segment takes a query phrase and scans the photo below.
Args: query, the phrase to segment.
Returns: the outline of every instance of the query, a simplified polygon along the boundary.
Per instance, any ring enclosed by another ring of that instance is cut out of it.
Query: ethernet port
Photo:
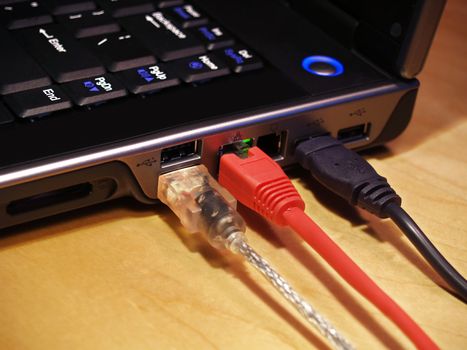
[[[283,159],[286,131],[281,133],[273,133],[261,136],[257,138],[256,146],[261,149],[261,150],[272,158],[277,161]]]
[[[248,149],[252,147],[254,143],[254,139],[252,138],[248,138],[246,139],[240,140],[227,144],[222,145],[219,149],[218,156],[219,154],[219,158],[224,154],[230,153],[234,153],[240,156],[244,154],[246,155],[248,150]]]

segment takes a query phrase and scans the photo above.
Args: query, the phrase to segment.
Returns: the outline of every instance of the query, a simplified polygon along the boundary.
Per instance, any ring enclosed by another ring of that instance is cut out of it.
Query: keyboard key
[[[7,29],[17,29],[29,27],[53,22],[52,18],[43,6],[41,1],[28,1],[25,2],[10,4],[0,7],[0,21]]]
[[[0,126],[3,125],[11,123],[14,121],[14,117],[4,105],[5,104],[0,103]]]
[[[190,83],[209,79],[229,74],[229,70],[226,64],[217,56],[213,54],[207,54],[199,56],[183,59],[172,63],[172,68],[185,82]]]
[[[60,15],[74,13],[78,13],[86,11],[91,11],[96,9],[96,5],[94,1],[82,0],[48,0],[44,3],[50,11],[55,15]]]
[[[22,2],[26,0],[0,0],[0,5],[8,5],[14,3]]]
[[[186,5],[177,6],[169,8],[165,11],[169,16],[174,18],[177,22],[181,24],[183,28],[187,28],[205,24],[207,24],[208,20],[198,9],[193,6],[189,4],[184,4]]]
[[[140,67],[124,71],[118,74],[118,78],[122,81],[128,90],[135,94],[144,93],[153,91],[177,85],[181,82],[179,80],[163,63],[155,65]]]
[[[65,82],[100,75],[104,73],[104,69],[98,60],[58,24],[53,24],[19,31],[21,38],[26,46],[42,67],[58,82]]]
[[[210,50],[220,49],[221,48],[234,45],[234,39],[226,33],[224,29],[215,24],[209,24],[196,27],[191,30],[205,43],[207,49]]]
[[[261,61],[257,56],[257,55],[247,48],[242,46],[234,46],[219,51],[218,53],[227,63],[231,70],[237,73],[261,68],[263,65]]]
[[[165,61],[167,61],[198,54],[204,52],[205,50],[201,42],[197,39],[189,32],[181,28],[170,18],[160,11],[149,14],[125,18],[121,20],[122,25],[139,40],[158,57]]]
[[[125,70],[136,67],[153,64],[156,60],[149,50],[144,47],[130,34],[122,32],[114,34],[86,39],[85,38],[82,42],[95,53],[108,70],[113,72]]]
[[[105,74],[100,76],[72,82],[63,85],[63,88],[76,104],[81,106],[86,105],[100,103],[112,99],[125,96],[127,93],[123,85],[109,74]]]
[[[70,100],[57,85],[51,85],[46,87],[17,93],[5,96],[4,99],[8,106],[21,118],[25,118],[47,114],[52,112],[69,108],[73,105]]]
[[[160,8],[165,8],[179,5],[183,4],[183,0],[161,0],[157,2],[157,6]]]
[[[7,94],[49,85],[51,82],[49,78],[45,73],[38,65],[11,36],[6,30],[0,29],[0,40],[2,51],[0,55],[0,94]]]
[[[110,17],[106,14],[104,10],[97,10],[94,11],[75,13],[67,15],[57,16],[57,20],[64,25],[67,29],[71,31],[76,38],[82,38],[106,34],[120,31],[119,25]]]
[[[116,18],[130,16],[134,15],[147,13],[155,10],[155,6],[152,1],[146,0],[97,0],[100,6],[108,12],[112,17]]]

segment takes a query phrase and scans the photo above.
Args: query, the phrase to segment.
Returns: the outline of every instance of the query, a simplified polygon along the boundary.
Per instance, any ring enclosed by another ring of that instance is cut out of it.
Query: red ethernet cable
[[[439,348],[405,311],[381,289],[315,222],[304,213],[305,204],[289,179],[277,163],[258,148],[254,147],[249,149],[247,157],[240,157],[233,153],[223,155],[220,162],[219,182],[242,203],[280,226],[289,226],[298,234],[340,274],[352,287],[379,309],[400,328],[415,345],[419,349],[430,350]]]

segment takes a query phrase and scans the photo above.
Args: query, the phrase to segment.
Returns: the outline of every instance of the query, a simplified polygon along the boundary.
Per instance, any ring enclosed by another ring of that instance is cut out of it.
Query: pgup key
[[[124,84],[132,93],[137,94],[150,92],[178,85],[180,82],[173,72],[167,68],[164,64],[159,63],[159,64],[144,66],[126,70],[118,74],[118,76]]]

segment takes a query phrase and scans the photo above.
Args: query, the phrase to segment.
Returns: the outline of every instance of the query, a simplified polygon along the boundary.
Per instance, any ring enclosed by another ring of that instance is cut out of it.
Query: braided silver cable
[[[326,320],[306,301],[258,254],[246,243],[244,236],[245,224],[242,218],[224,197],[225,193],[221,195],[218,191],[220,187],[203,165],[193,167],[187,168],[161,175],[158,184],[158,196],[161,201],[168,205],[180,219],[182,223],[190,232],[201,232],[205,234],[213,246],[217,248],[227,248],[235,253],[239,253],[251,264],[262,273],[271,284],[299,311],[301,315],[321,333],[338,350],[349,350],[353,348],[333,326]]]
[[[239,253],[253,266],[262,273],[267,280],[280,292],[282,296],[290,302],[299,313],[323,335],[336,349],[343,350],[350,350],[354,348],[338,331],[305,300],[297,293],[283,277],[270,266],[268,262],[264,259],[242,239],[237,239],[230,247],[234,252]]]

